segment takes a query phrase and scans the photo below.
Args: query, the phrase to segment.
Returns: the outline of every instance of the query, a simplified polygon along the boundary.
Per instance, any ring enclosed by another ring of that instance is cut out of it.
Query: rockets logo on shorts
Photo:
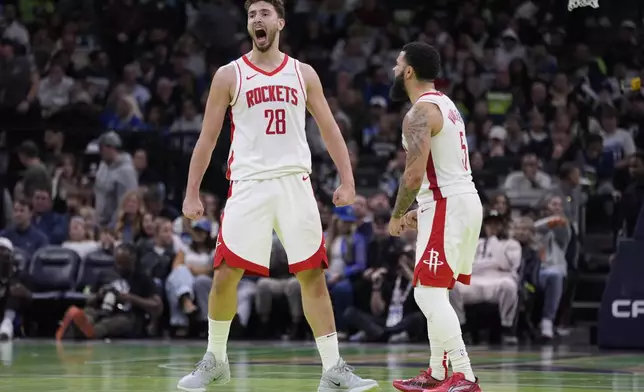
[[[438,270],[438,267],[444,264],[444,262],[439,260],[439,252],[435,250],[433,248],[428,252],[429,256],[429,259],[423,260],[421,261],[425,264],[428,265],[428,269],[436,275]]]

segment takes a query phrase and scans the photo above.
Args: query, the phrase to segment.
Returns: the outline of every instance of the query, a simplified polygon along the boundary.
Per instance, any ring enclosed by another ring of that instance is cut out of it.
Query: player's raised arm
[[[403,134],[407,144],[407,152],[405,168],[400,183],[390,225],[390,231],[392,235],[399,235],[402,230],[402,219],[418,194],[424,178],[428,159],[430,151],[432,130],[439,130],[442,126],[442,115],[436,105],[431,103],[419,102],[412,107],[403,120]]]
[[[198,219],[203,213],[203,207],[199,199],[200,186],[205,172],[210,163],[212,153],[216,145],[231,98],[231,92],[235,86],[235,70],[230,66],[226,66],[219,69],[214,75],[208,97],[201,132],[192,154],[189,170],[186,193],[183,208],[183,213],[187,218]]]
[[[315,118],[328,151],[338,170],[342,184],[334,194],[334,203],[337,205],[345,205],[352,204],[355,198],[355,184],[347,146],[332,113],[325,96],[321,82],[317,73],[312,67],[306,64],[301,64],[301,69],[306,86],[307,96],[307,106],[309,111]]]

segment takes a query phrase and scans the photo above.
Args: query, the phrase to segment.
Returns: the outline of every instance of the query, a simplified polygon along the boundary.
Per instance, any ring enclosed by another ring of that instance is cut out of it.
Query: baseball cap
[[[352,206],[341,206],[343,207],[338,207],[334,208],[334,214],[341,220],[345,222],[354,222],[356,221],[356,217]]]
[[[212,231],[212,226],[211,221],[205,218],[203,218],[192,222],[192,228],[202,230],[209,233]]]
[[[489,210],[485,215],[484,219],[485,221],[492,220],[502,220],[503,218],[503,216],[496,210]]]
[[[0,237],[0,248],[4,248],[10,250],[8,251],[13,252],[14,248],[12,243],[8,238],[4,237]]]
[[[490,140],[495,139],[503,141],[506,139],[507,133],[506,129],[500,126],[494,126],[490,129],[489,134],[489,138]]]
[[[114,131],[110,131],[103,134],[99,137],[98,142],[99,146],[105,146],[114,148],[119,149],[122,147],[122,141],[119,135]]]
[[[34,141],[30,140],[24,140],[19,146],[17,150],[17,152],[25,155],[29,157],[37,157],[39,154],[39,150],[37,146]]]
[[[386,109],[388,106],[387,100],[381,96],[375,96],[370,99],[370,106],[375,106],[380,107]]]

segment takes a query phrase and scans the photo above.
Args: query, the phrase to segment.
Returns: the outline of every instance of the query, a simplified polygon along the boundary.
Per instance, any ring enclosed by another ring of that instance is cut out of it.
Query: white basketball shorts
[[[451,289],[457,281],[466,284],[470,282],[472,267],[482,223],[483,210],[479,195],[475,193],[468,193],[451,196],[419,206],[418,215],[418,233],[416,249],[416,264],[414,272],[414,286],[418,285]]]
[[[268,180],[243,180],[231,182],[229,194],[222,217],[221,226],[217,241],[214,263],[215,269],[223,263],[231,267],[243,269],[252,274],[264,276],[268,276],[273,234],[273,229],[278,234],[287,254],[290,272],[295,273],[311,269],[328,267],[326,250],[319,212],[308,173],[290,175]]]

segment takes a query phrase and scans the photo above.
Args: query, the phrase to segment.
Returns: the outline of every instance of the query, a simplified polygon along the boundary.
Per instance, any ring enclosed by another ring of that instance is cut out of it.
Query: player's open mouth
[[[267,31],[262,28],[257,28],[256,27],[255,32],[256,41],[261,44],[265,43],[267,39]]]

